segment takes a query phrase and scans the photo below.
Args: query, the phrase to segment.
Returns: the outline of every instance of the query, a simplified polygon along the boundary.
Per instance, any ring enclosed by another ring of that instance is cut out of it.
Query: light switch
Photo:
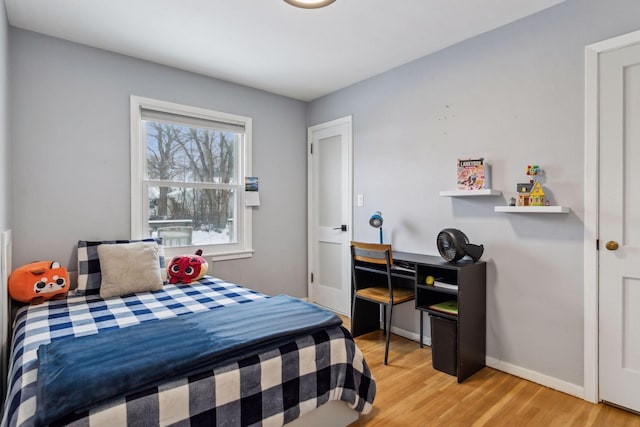
[[[357,206],[359,207],[363,207],[364,205],[364,198],[363,194],[358,194],[357,197]]]

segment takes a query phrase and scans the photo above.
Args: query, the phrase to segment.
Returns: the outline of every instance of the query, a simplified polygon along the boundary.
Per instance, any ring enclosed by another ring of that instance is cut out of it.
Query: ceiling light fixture
[[[287,3],[291,5],[296,7],[308,9],[312,9],[321,8],[331,4],[336,0],[283,0]]]

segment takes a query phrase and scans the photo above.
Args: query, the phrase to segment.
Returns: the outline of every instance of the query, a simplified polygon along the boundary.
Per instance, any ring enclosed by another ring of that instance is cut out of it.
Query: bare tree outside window
[[[233,187],[238,181],[236,170],[238,148],[243,134],[221,130],[191,127],[183,125],[149,121],[145,121],[146,143],[147,180],[159,182],[157,186],[149,185],[148,189],[149,207],[149,227],[153,235],[165,234],[165,244],[170,247],[174,241],[178,245],[190,244],[197,245],[237,242],[237,236],[234,228],[236,191]]]

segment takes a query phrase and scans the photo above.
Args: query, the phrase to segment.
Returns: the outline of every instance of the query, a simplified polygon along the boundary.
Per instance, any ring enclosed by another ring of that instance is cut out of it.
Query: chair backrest
[[[391,245],[387,244],[382,244],[358,242],[352,241],[351,243],[352,263],[351,261],[353,291],[356,293],[367,288],[378,288],[383,287],[389,290],[388,298],[393,303],[391,270],[392,264],[392,254]],[[380,271],[380,273],[360,269],[357,267],[363,267]]]
[[[386,244],[368,243],[352,241],[351,243],[353,259],[355,261],[365,262],[375,264],[380,264],[382,265],[387,264],[387,257],[386,253],[388,252],[388,262],[390,267],[393,263],[391,244]]]

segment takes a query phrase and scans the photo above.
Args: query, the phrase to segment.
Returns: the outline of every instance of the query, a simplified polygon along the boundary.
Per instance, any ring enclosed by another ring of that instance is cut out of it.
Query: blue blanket
[[[107,330],[95,335],[58,340],[38,348],[39,365],[38,370],[36,419],[38,424],[46,425],[65,415],[134,391],[157,385],[169,379],[176,378],[231,362],[283,344],[297,337],[341,324],[341,319],[327,310],[288,296],[280,295],[275,297],[199,313],[189,314],[170,319],[151,321],[127,328]]]

